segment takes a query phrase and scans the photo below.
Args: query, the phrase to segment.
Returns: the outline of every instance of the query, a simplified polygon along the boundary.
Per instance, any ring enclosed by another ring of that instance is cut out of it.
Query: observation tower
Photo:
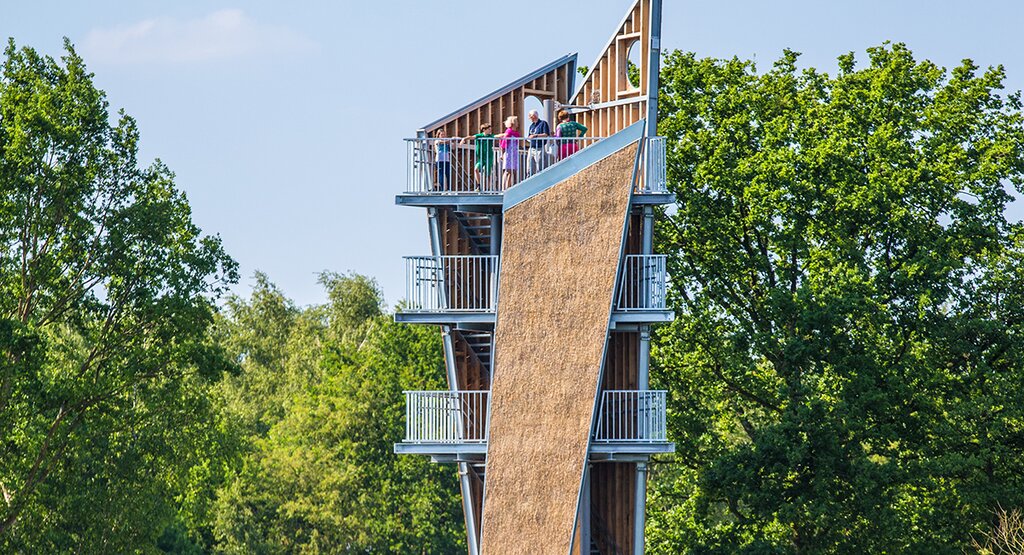
[[[661,0],[635,0],[587,74],[578,80],[576,54],[566,55],[426,125],[407,141],[407,184],[396,204],[426,209],[431,249],[428,255],[406,257],[406,305],[395,315],[396,321],[441,326],[449,389],[406,392],[406,435],[394,452],[458,466],[470,555],[529,554],[643,554],[647,464],[651,455],[675,451],[667,440],[665,392],[648,389],[650,326],[673,319],[666,305],[666,259],[653,251],[654,206],[675,201],[666,188],[664,139],[656,135],[661,16]],[[529,138],[531,105],[549,128],[549,136]],[[503,136],[507,116],[517,116],[519,136]]]

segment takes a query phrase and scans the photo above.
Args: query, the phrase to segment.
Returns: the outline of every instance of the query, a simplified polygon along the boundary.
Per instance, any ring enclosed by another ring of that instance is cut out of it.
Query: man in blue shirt
[[[546,121],[540,119],[537,110],[529,110],[528,117],[531,122],[528,133],[528,137],[530,141],[528,155],[528,175],[531,176],[545,169],[550,163],[551,156],[547,153],[550,149],[550,141],[543,139],[551,136],[551,131],[549,125]]]

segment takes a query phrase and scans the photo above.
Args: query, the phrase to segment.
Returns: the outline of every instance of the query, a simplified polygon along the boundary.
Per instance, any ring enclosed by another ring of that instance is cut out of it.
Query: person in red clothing
[[[559,159],[563,159],[576,152],[579,148],[577,138],[584,136],[588,128],[579,123],[574,121],[570,121],[570,113],[566,110],[561,110],[558,114],[559,123],[556,129],[555,136],[566,140],[559,140]]]

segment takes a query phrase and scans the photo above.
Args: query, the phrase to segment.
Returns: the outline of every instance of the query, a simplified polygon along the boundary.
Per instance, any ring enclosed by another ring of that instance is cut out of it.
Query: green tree
[[[1024,131],[1019,94],[1002,95],[1003,68],[981,71],[969,61],[950,71],[916,60],[902,43],[869,48],[867,66],[857,70],[853,54],[841,56],[835,77],[811,69],[797,70],[797,54],[787,51],[769,72],[758,74],[750,61],[701,59],[675,51],[664,60],[659,131],[670,141],[669,172],[679,201],[656,231],[660,249],[668,254],[678,320],[658,333],[653,376],[671,394],[670,424],[678,455],[654,470],[648,542],[653,553],[960,553],[970,545],[970,534],[990,530],[995,508],[1024,506],[1024,334],[1024,228],[1006,219],[1007,191],[1024,183]]]
[[[208,423],[207,388],[231,364],[209,335],[216,296],[235,279],[235,266],[216,237],[204,236],[192,222],[188,202],[174,186],[173,174],[158,161],[145,168],[137,163],[139,133],[133,120],[122,112],[112,124],[104,93],[95,88],[81,58],[67,41],[61,62],[8,42],[0,80],[0,286],[0,551],[57,552],[75,549],[98,552],[131,552],[154,542],[164,523],[173,518],[175,489],[193,464],[200,464],[206,442],[218,434]]]
[[[338,553],[342,552],[449,553],[464,550],[464,533],[455,469],[436,465],[420,457],[397,457],[391,449],[404,433],[403,389],[437,389],[445,383],[439,337],[435,330],[395,324],[383,311],[377,284],[363,276],[326,273],[321,277],[329,302],[298,310],[262,275],[250,299],[230,299],[224,343],[241,362],[242,372],[222,383],[228,409],[242,426],[247,451],[240,465],[232,469],[217,493],[210,523],[213,549],[229,553]]]

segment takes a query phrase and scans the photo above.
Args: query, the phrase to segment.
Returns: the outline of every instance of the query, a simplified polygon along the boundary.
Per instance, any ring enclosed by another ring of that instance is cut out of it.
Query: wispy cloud
[[[81,51],[92,62],[118,64],[159,63],[185,63],[235,59],[255,55],[307,52],[314,49],[314,45],[309,39],[286,27],[260,23],[252,19],[239,9],[222,9],[196,19],[182,20],[171,18],[154,18],[116,27],[91,29],[80,46]]]

